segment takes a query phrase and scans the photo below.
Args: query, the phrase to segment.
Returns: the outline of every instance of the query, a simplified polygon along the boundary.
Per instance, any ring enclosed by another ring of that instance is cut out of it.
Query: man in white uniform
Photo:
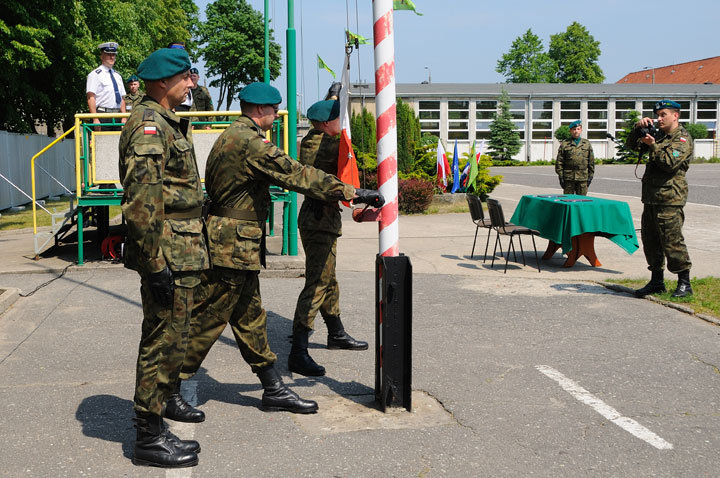
[[[114,42],[107,42],[99,45],[101,60],[102,64],[87,75],[86,90],[88,105],[90,113],[126,113],[126,106],[123,97],[126,93],[122,77],[113,69],[116,59],[118,44]],[[111,123],[113,118],[94,118],[93,123]],[[122,117],[121,122],[125,123],[126,119]]]

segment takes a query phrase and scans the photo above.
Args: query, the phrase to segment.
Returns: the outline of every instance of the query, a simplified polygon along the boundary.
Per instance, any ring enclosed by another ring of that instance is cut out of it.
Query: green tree
[[[352,143],[357,151],[364,153],[376,154],[376,130],[375,117],[365,107],[359,115],[353,112],[350,119],[351,135]]]
[[[641,112],[634,110],[630,110],[625,115],[623,126],[622,130],[618,131],[617,134],[618,151],[617,153],[618,159],[624,162],[635,162],[638,157],[638,152],[630,150],[624,146],[628,137],[641,117]]]
[[[597,62],[601,53],[599,44],[583,25],[574,22],[566,28],[566,32],[551,35],[548,54],[555,65],[555,74],[551,81],[555,83],[602,83],[605,77]]]
[[[512,44],[508,53],[504,54],[497,63],[496,71],[504,75],[507,83],[542,83],[549,82],[554,76],[555,66],[546,52],[540,39],[529,28],[523,36],[517,38]]]
[[[554,131],[554,136],[557,140],[562,141],[570,139],[572,137],[569,126],[567,125],[563,125],[558,128]]]
[[[707,138],[708,134],[707,125],[700,123],[689,123],[684,126],[692,138],[694,140]]]
[[[396,98],[396,105],[397,139],[397,157],[398,171],[409,173],[413,168],[416,145],[420,143],[421,136],[419,120],[414,111],[407,103],[403,102],[401,98]]]
[[[498,99],[499,103],[500,112],[495,114],[492,122],[490,126],[490,136],[488,146],[492,158],[498,160],[509,160],[521,150],[521,142],[518,134],[515,130],[515,126],[512,120],[512,116],[509,110],[510,106],[509,96],[506,90],[502,89],[501,97]]]
[[[198,51],[205,60],[207,76],[217,78],[209,82],[211,86],[219,88],[218,106],[225,103],[227,110],[243,85],[262,80],[264,75],[264,25],[263,14],[257,11],[245,0],[217,0],[206,7],[206,21],[199,25],[198,41],[202,46]],[[280,74],[280,65],[281,48],[274,40],[272,29],[270,33],[269,65],[271,80]],[[286,99],[291,102],[296,99]]]

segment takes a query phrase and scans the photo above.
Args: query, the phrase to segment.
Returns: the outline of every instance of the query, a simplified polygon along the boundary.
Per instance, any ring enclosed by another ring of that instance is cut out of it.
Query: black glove
[[[589,187],[593,179],[593,176],[589,176],[587,182],[587,186]]]
[[[385,202],[384,197],[376,190],[370,190],[366,189],[356,188],[355,192],[357,197],[352,200],[354,204],[360,203],[364,203],[369,205],[372,207],[379,208],[383,206]]]
[[[334,82],[330,87],[326,95],[325,100],[328,100],[333,99],[337,100],[339,99],[339,95],[342,87],[342,83],[338,82]]]
[[[165,307],[171,306],[173,304],[174,294],[174,283],[172,273],[168,267],[166,266],[164,270],[149,275],[149,285],[152,295],[158,303]]]
[[[563,177],[559,177],[559,181],[561,188],[565,189],[565,181]]]

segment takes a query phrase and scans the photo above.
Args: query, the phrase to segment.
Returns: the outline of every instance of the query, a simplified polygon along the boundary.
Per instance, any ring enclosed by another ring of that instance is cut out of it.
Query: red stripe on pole
[[[391,207],[387,209],[383,209],[382,216],[383,221],[380,222],[379,227],[380,231],[391,225],[397,220],[398,216],[398,200],[397,198],[390,203]]]
[[[374,45],[376,46],[383,40],[388,36],[392,34],[393,26],[393,22],[392,9],[380,18],[374,23],[373,31],[374,37]]]
[[[378,141],[385,137],[386,134],[391,130],[396,128],[396,105],[393,103],[391,107],[381,114],[377,119],[377,129],[376,136]]]
[[[394,61],[381,65],[376,71],[375,74],[376,88],[376,92],[379,93],[393,81],[395,76]]]
[[[395,151],[393,154],[385,158],[378,166],[378,176],[377,180],[379,185],[385,184],[388,181],[396,174],[397,168],[397,157]]]

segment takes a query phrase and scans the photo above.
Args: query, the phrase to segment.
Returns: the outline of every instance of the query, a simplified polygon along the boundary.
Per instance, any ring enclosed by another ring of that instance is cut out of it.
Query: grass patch
[[[452,203],[439,204],[437,203],[430,206],[421,214],[435,214],[458,213],[469,213],[469,207],[466,201],[461,203],[451,204]]]
[[[15,211],[8,210],[2,211],[2,217],[0,217],[0,231],[5,230],[13,230],[33,227],[33,217],[32,208],[29,203],[24,211]],[[51,212],[61,212],[69,208],[70,198],[63,198],[56,201],[46,201],[44,207]],[[38,227],[51,225],[51,216],[37,206],[37,223]],[[110,206],[110,217],[112,218],[121,213],[121,206]]]
[[[665,301],[679,303],[691,308],[697,313],[712,315],[716,317],[720,317],[720,278],[714,277],[709,277],[698,279],[691,279],[691,283],[693,291],[693,296],[686,298],[672,298],[671,295],[677,285],[677,281],[671,280],[665,280],[665,284],[667,292],[659,294],[653,294],[658,298]],[[647,279],[624,279],[620,280],[614,279],[608,279],[607,282],[623,285],[630,288],[637,289],[643,286],[647,283]]]

